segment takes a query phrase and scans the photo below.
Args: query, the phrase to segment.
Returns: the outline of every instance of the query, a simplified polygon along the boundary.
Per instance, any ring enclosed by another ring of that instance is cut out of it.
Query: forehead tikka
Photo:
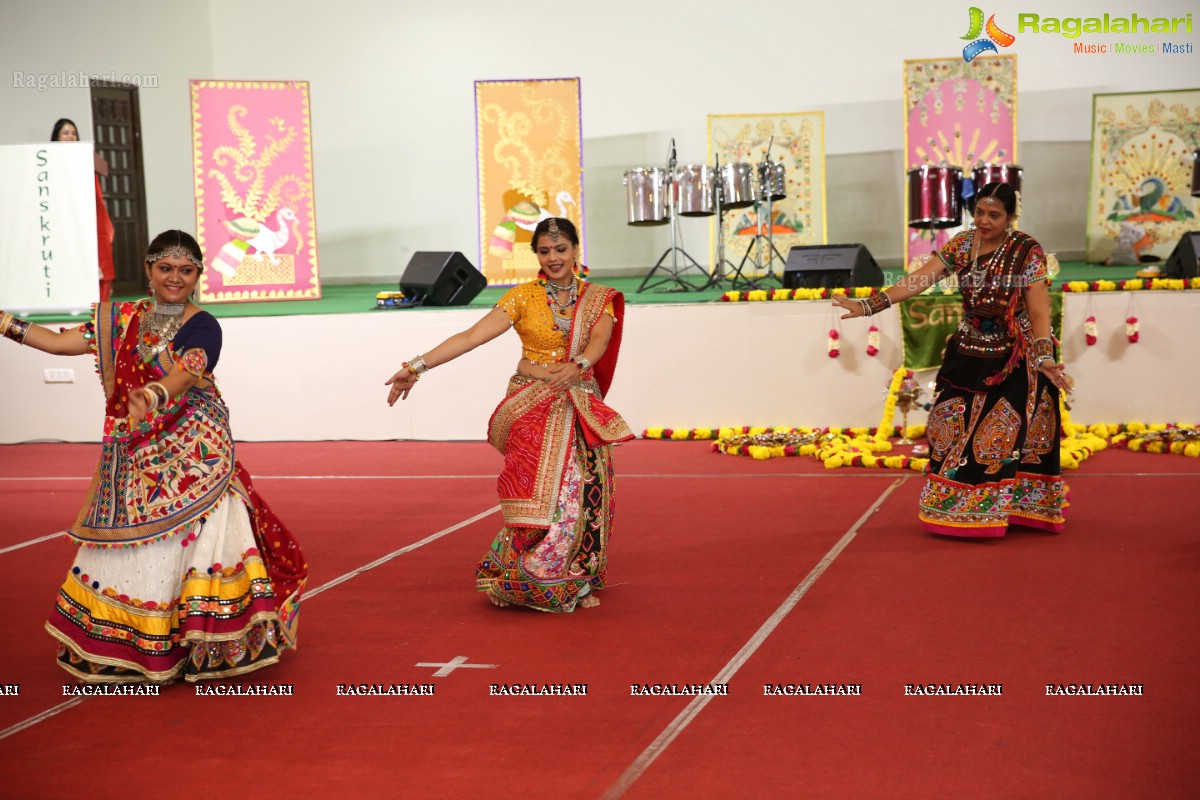
[[[199,269],[203,269],[203,265],[196,259],[192,253],[185,248],[180,246],[171,246],[161,251],[148,254],[145,260],[146,263],[152,264],[164,258],[181,257],[186,259]]]
[[[550,217],[547,229],[547,234],[552,240],[556,240],[560,238],[561,234],[560,230],[557,224],[557,218]]]

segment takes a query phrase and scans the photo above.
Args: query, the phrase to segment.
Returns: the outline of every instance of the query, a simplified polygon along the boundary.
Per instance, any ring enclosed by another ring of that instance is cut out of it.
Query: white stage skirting
[[[298,440],[484,439],[489,417],[520,354],[513,332],[425,376],[409,399],[389,409],[383,382],[406,360],[479,319],[481,309],[222,319],[225,347],[215,373],[231,411],[235,437],[249,441]],[[877,318],[882,340],[878,357],[866,356],[867,321],[842,322],[841,357],[829,359],[825,339],[832,322],[831,305],[822,301],[630,305],[619,369],[609,400],[637,432],[649,426],[683,428],[731,425],[872,426],[878,423],[889,378],[901,358],[898,315],[892,310]],[[1064,352],[1069,371],[1077,380],[1073,417],[1076,422],[1200,422],[1200,385],[1191,348],[1200,343],[1200,292],[1159,292],[1067,294],[1064,300]],[[102,421],[102,394],[91,359],[54,357],[0,341],[0,444],[45,440],[99,441]],[[1097,316],[1100,342],[1087,348],[1081,324],[1089,312]],[[1132,296],[1142,341],[1131,345],[1124,334]],[[45,369],[74,368],[75,383],[45,383]],[[923,423],[924,414],[913,413],[909,423]]]

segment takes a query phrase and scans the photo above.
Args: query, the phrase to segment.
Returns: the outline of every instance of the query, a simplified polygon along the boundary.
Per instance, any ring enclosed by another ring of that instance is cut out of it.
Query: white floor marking
[[[454,670],[462,668],[490,669],[500,666],[495,664],[475,664],[467,663],[467,656],[457,656],[449,662],[442,663],[432,662],[419,662],[414,665],[418,667],[439,667],[439,669],[433,673],[433,677],[445,677],[451,674]]]
[[[895,489],[912,476],[906,476],[895,480],[827,553],[740,650],[709,683],[727,683],[763,643],[834,560],[856,536],[859,529],[879,508]],[[672,720],[614,783],[601,796],[601,800],[614,800],[619,799],[704,708],[715,695],[702,695],[694,698],[676,718]]]

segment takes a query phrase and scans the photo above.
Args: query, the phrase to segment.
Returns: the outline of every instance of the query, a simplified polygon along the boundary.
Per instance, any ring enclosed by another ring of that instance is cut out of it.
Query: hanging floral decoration
[[[903,367],[899,367],[893,374],[885,401],[881,421],[874,434],[874,438],[878,441],[885,441],[894,435],[894,427],[893,422],[898,401],[898,392],[906,380],[912,380],[914,372]]]
[[[873,357],[879,353],[880,337],[879,328],[873,324],[868,328],[867,347],[867,355]]]
[[[840,335],[836,328],[831,328],[828,333],[827,346],[828,354],[830,358],[837,358],[840,354],[838,343],[839,343]]]
[[[1126,320],[1126,333],[1128,340],[1131,344],[1139,342],[1139,329],[1140,327],[1138,318],[1135,316],[1129,316]]]
[[[1083,325],[1085,334],[1086,344],[1093,347],[1098,341],[1096,319],[1094,315],[1089,315],[1085,320]]]

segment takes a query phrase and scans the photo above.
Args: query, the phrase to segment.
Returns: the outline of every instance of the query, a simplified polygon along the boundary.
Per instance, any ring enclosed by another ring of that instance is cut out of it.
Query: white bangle
[[[574,359],[574,363],[579,367],[581,373],[587,371],[591,366],[591,362],[587,358],[581,355]]]

